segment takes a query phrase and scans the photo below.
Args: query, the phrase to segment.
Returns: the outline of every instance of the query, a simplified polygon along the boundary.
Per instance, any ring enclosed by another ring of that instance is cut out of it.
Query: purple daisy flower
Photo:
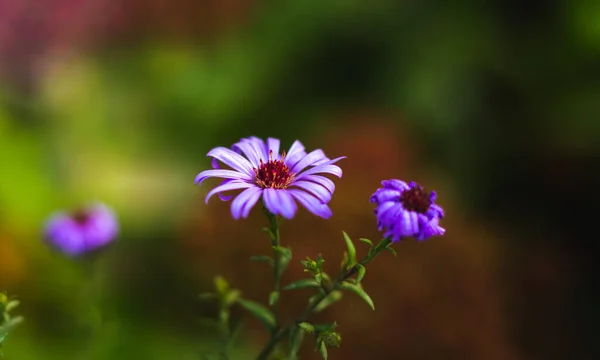
[[[236,219],[247,217],[254,206],[261,198],[268,211],[275,215],[280,215],[288,219],[294,218],[297,208],[296,201],[314,214],[323,218],[328,218],[333,214],[327,204],[331,200],[335,187],[334,182],[321,174],[329,174],[339,177],[343,176],[341,168],[333,164],[346,157],[341,157],[331,160],[326,157],[323,151],[319,149],[306,153],[302,144],[298,141],[294,142],[287,153],[280,154],[280,139],[268,138],[266,144],[260,137],[243,138],[230,149],[219,147],[212,149],[206,156],[213,157],[212,164],[214,169],[202,171],[195,179],[195,184],[201,184],[205,179],[213,177],[225,179],[222,183],[207,194],[205,201],[207,202],[211,196],[218,193],[222,200],[230,200],[234,196],[223,196],[222,192],[243,189],[231,203],[231,215]],[[232,169],[219,169],[219,162],[226,165]]]
[[[439,226],[439,221],[444,215],[443,209],[438,205],[434,203],[436,196],[436,192],[427,193],[424,188],[413,182],[408,184],[398,179],[382,181],[383,187],[378,189],[371,197],[370,201],[377,204],[375,211],[380,232],[385,230],[384,236],[391,237],[393,243],[404,237],[414,237],[418,240],[424,240],[434,236],[444,235],[445,229]]]
[[[44,236],[47,242],[64,253],[70,256],[76,256],[96,250],[112,242],[116,237],[119,230],[119,225],[112,210],[102,204],[98,203],[72,213],[59,212],[51,216],[46,225],[44,231]]]

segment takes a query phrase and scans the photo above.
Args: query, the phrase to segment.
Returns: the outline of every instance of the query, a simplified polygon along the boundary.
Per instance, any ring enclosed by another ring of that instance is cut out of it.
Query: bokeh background
[[[335,273],[343,249],[342,228],[353,237],[379,237],[368,198],[384,178],[414,179],[439,192],[438,201],[446,210],[446,236],[420,243],[410,240],[397,244],[398,258],[385,254],[370,266],[364,284],[376,303],[376,312],[351,294],[316,318],[339,321],[343,347],[329,352],[332,359],[597,359],[600,313],[594,244],[600,178],[593,164],[600,156],[600,7],[598,1],[423,1],[381,0],[366,1],[140,0],[0,0],[0,288],[18,296],[26,322],[8,337],[4,351],[7,359],[199,359],[199,351],[215,339],[200,318],[214,315],[214,304],[199,301],[196,294],[212,290],[212,277],[221,273],[250,300],[267,301],[269,269],[246,259],[269,250],[268,240],[259,229],[266,222],[257,208],[248,220],[233,221],[228,204],[213,198],[207,206],[202,200],[213,183],[194,188],[194,175],[210,166],[205,154],[214,146],[227,146],[247,135],[280,137],[286,147],[298,138],[309,148],[323,148],[329,157],[347,155],[331,206],[335,215],[326,222],[303,211],[282,229],[283,242],[292,247],[295,257],[285,280],[303,276],[298,260],[323,252],[329,272]],[[51,212],[95,200],[101,200],[116,209],[123,229],[117,243],[95,260],[101,289],[96,296],[104,317],[102,329],[89,344],[89,313],[81,294],[90,281],[80,261],[73,261],[47,247],[39,236],[44,221]],[[238,358],[253,358],[267,336],[255,320],[247,318],[236,352]],[[306,302],[302,291],[283,295],[284,316],[293,316]],[[308,340],[301,354],[303,359],[319,359]]]

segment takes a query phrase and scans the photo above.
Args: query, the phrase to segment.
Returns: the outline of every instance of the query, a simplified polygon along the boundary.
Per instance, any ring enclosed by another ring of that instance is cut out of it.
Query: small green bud
[[[301,261],[301,262],[304,267],[304,271],[306,272],[310,272],[314,274],[316,274],[320,271],[317,270],[319,270],[317,262],[316,262],[308,257],[307,256],[306,260]]]
[[[319,335],[318,342],[322,342],[328,347],[336,347],[336,348],[340,347],[341,343],[341,335],[337,332],[331,332],[327,331],[329,332],[324,332]]]
[[[229,291],[229,285],[227,281],[221,276],[219,275],[214,278],[214,282],[217,293],[223,296]]]

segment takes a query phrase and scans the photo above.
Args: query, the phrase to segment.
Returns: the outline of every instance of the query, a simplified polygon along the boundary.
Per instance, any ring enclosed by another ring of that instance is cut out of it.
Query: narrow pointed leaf
[[[387,250],[391,252],[394,256],[398,256],[397,255],[396,250],[391,247],[386,247],[385,250]]]
[[[342,298],[342,294],[343,295],[341,291],[333,291],[323,300],[316,306],[314,310],[315,312],[319,312],[323,310],[332,304],[338,301]]]
[[[8,312],[9,312],[18,306],[21,303],[17,300],[13,300],[7,303],[5,311]]]
[[[241,294],[240,290],[234,289],[228,292],[223,298],[224,304],[228,307],[232,305],[240,298]]]
[[[348,267],[352,266],[357,263],[356,262],[356,250],[354,245],[350,237],[348,236],[346,232],[343,232],[343,234],[346,244],[348,251],[348,255],[347,265]]]
[[[320,353],[324,360],[327,360],[328,355],[327,353],[327,349],[325,343],[322,341],[320,341],[320,343],[318,347]]]
[[[198,295],[198,296],[200,300],[211,300],[216,299],[218,298],[217,294],[213,293],[202,293]]]
[[[361,297],[374,311],[374,304],[372,300],[368,294],[364,291],[360,285],[350,284],[352,283],[349,283],[345,282],[341,285],[343,289],[354,293]]]
[[[261,262],[269,264],[269,265],[273,266],[274,262],[274,261],[271,257],[263,255],[255,255],[257,256],[252,256],[248,259],[251,261],[256,262]]]
[[[374,246],[371,240],[364,238],[360,238],[359,241],[360,241],[367,244],[368,245],[372,248]]]
[[[309,279],[302,279],[291,283],[282,288],[284,289],[282,290],[291,290],[305,288],[319,288],[320,284],[314,279],[307,278]]]
[[[264,227],[263,226],[262,231],[267,233],[271,239],[275,238],[275,236],[271,229],[267,228],[268,227]]]
[[[274,305],[278,302],[279,298],[279,292],[276,291],[272,291],[269,295],[269,306],[273,306]]]
[[[260,304],[250,300],[244,299],[238,299],[238,303],[253,315],[259,320],[266,326],[268,330],[272,331],[275,327],[275,317],[273,313],[267,308]]]
[[[321,273],[317,273],[319,274],[315,274],[315,280],[319,285],[322,284],[323,278],[323,274]]]
[[[366,273],[366,267],[360,264],[356,264],[357,272],[357,277],[356,279],[357,283],[360,283],[364,277]]]
[[[298,324],[298,327],[304,331],[304,332],[309,333],[313,333],[315,329],[310,323],[304,322],[302,322]]]
[[[305,332],[301,330],[298,326],[294,326],[290,332],[290,343],[289,360],[296,360],[297,358],[297,354],[300,349],[301,346],[304,339]]]
[[[283,254],[282,255],[280,259],[279,269],[279,273],[280,275],[285,271],[289,264],[292,258],[291,250],[290,249],[286,249],[289,250]]]

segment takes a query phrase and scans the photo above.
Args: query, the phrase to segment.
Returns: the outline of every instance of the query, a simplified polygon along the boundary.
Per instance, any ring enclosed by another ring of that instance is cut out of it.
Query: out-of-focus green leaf
[[[304,339],[305,332],[298,326],[294,326],[290,332],[290,337],[289,341],[290,343],[289,360],[297,360],[297,354],[299,350]]]
[[[307,333],[313,333],[315,330],[314,326],[309,323],[305,322],[302,322],[298,324],[298,327]]]
[[[389,246],[384,249],[387,250],[391,252],[394,256],[397,256],[397,254],[395,250],[394,248],[393,250],[393,248]]]
[[[269,295],[269,306],[273,306],[274,305],[278,302],[280,294],[280,293],[276,291],[271,291]]]
[[[270,332],[275,328],[275,317],[273,313],[269,309],[262,305],[256,302],[250,300],[244,299],[238,299],[238,303],[253,315],[265,325]]]
[[[318,345],[318,349],[320,353],[324,360],[327,360],[328,355],[326,346],[324,342],[322,341],[320,341]]]
[[[316,306],[314,310],[315,312],[319,312],[323,310],[332,304],[338,301],[342,298],[342,293],[343,292],[335,290],[337,291],[332,291],[329,295]]]
[[[371,249],[373,247],[373,245],[372,241],[366,238],[361,238],[358,240],[364,243],[365,243],[370,246]]]
[[[291,283],[287,285],[282,289],[286,290],[291,290],[305,288],[319,288],[320,284],[314,279],[302,279]]]
[[[251,261],[256,262],[261,262],[269,264],[269,265],[273,266],[274,262],[274,261],[271,257],[263,255],[255,255],[257,256],[252,256],[248,259]]]

